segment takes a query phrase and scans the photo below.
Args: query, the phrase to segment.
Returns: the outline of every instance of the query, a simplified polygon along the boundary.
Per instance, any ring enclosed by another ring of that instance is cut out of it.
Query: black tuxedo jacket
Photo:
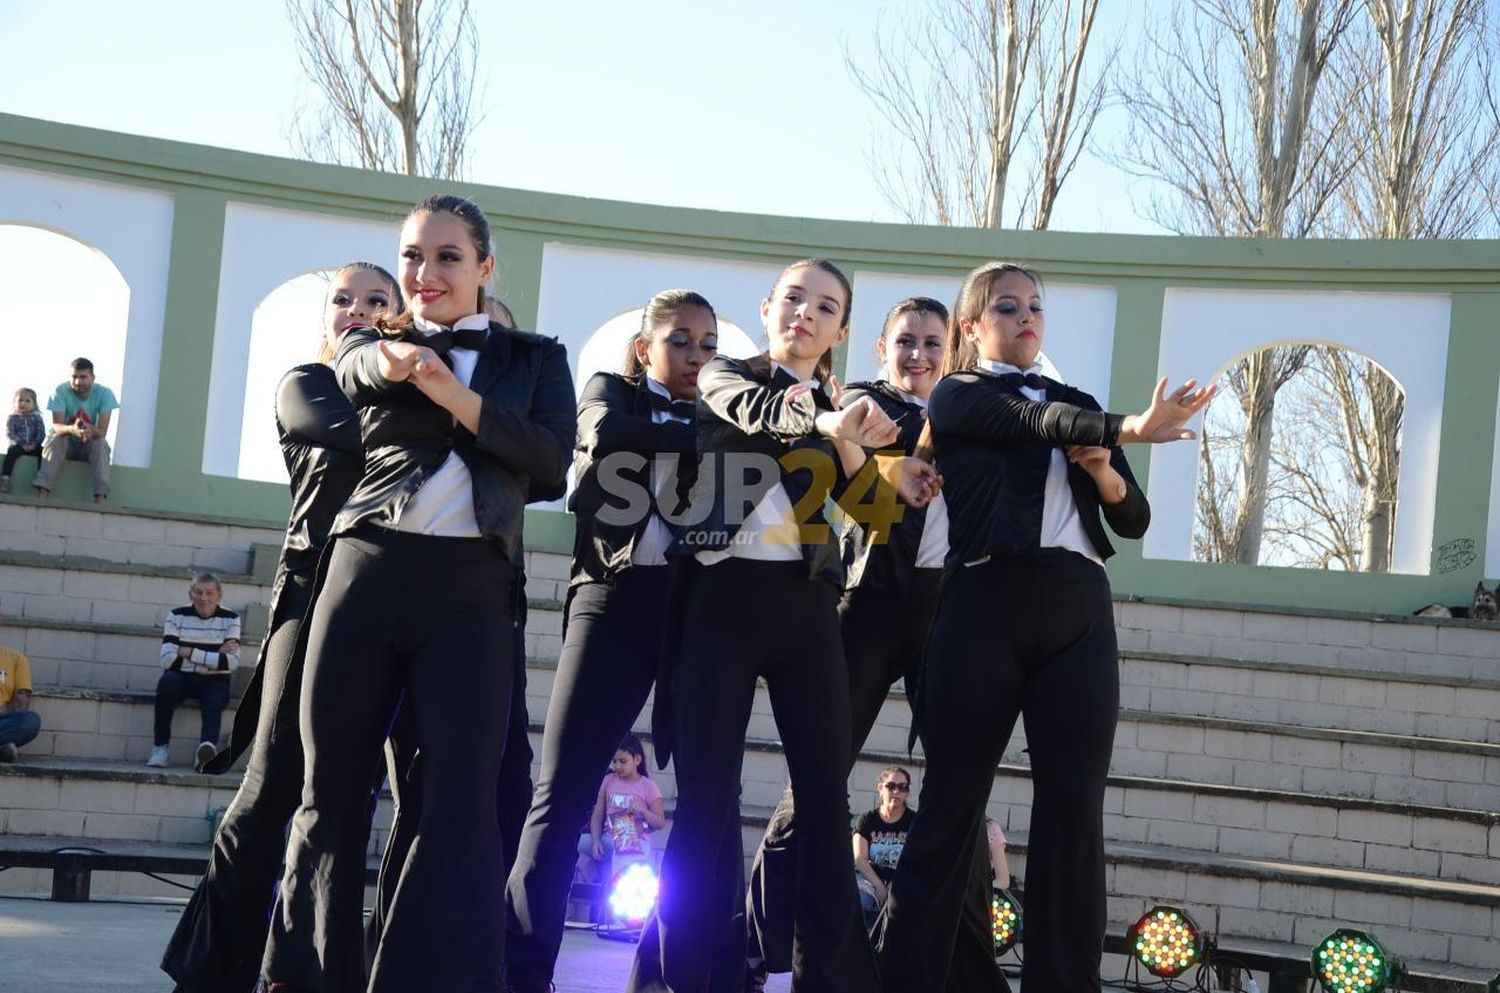
[[[898,594],[908,589],[926,521],[926,509],[908,506],[902,503],[902,518],[894,526],[877,530],[867,526],[850,526],[844,532],[844,559],[848,567],[848,588],[869,584]],[[896,423],[899,433],[896,443],[883,451],[887,454],[913,455],[926,422],[925,408],[909,400],[888,381],[878,380],[871,382],[856,382],[845,385],[842,404],[846,406],[862,397],[869,397]]]
[[[700,371],[696,434],[699,468],[688,502],[693,516],[704,519],[680,528],[669,554],[686,556],[729,548],[745,519],[774,484],[781,482],[795,507],[805,499],[815,501],[816,508],[802,524],[828,525],[821,509],[828,496],[837,499],[848,482],[833,444],[816,434],[816,415],[835,408],[821,388],[787,401],[783,392],[796,382],[789,374],[777,371],[765,353],[744,361],[717,356]],[[775,459],[806,448],[821,454],[812,459],[833,468],[830,474],[801,469],[762,476],[748,486],[725,486],[724,471],[735,472],[734,454],[754,453]],[[825,542],[800,545],[810,576],[842,585],[844,572],[836,534],[827,526]]]
[[[649,506],[627,523],[612,523],[599,517],[601,510],[623,508],[619,495],[609,493],[600,477],[600,460],[622,453],[638,456],[629,467],[611,466],[611,474],[651,494],[651,463],[659,457],[677,456],[679,481],[691,481],[696,460],[696,426],[673,421],[654,423],[651,394],[644,377],[629,377],[603,372],[595,374],[584,386],[577,410],[578,435],[574,463],[574,489],[567,507],[577,517],[571,583],[608,580],[631,565],[632,552],[657,508],[654,493]]]
[[[338,382],[359,413],[365,456],[364,474],[332,527],[334,536],[366,523],[393,528],[409,500],[452,451],[457,453],[472,475],[475,518],[482,536],[496,542],[517,568],[522,567],[523,508],[528,501],[560,498],[565,491],[566,474],[575,434],[575,400],[565,348],[553,338],[505,328],[492,322],[468,387],[483,398],[477,435],[470,432],[408,382],[390,383],[378,373],[377,356],[378,331],[357,327],[345,333],[334,360]]]
[[[1085,533],[1102,560],[1115,553],[1101,522],[1101,513],[1115,533],[1125,538],[1141,538],[1149,525],[1150,509],[1117,442],[1123,418],[1103,411],[1091,395],[1064,384],[1049,383],[1046,401],[1032,401],[996,376],[979,369],[952,374],[938,383],[928,403],[937,467],[942,476],[949,515],[950,548],[945,569],[989,555],[1021,555],[1039,548],[1046,479],[1053,447],[1077,444],[1111,447],[1111,464],[1126,482],[1126,498],[1118,504],[1101,504],[1094,482],[1081,467],[1068,463],[1068,481]]]

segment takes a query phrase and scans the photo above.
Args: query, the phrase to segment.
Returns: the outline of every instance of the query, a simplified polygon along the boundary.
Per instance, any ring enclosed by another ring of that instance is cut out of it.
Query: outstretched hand
[[[864,449],[879,449],[893,444],[899,436],[899,431],[892,419],[869,397],[861,397],[850,405],[835,411],[819,413],[816,422],[818,431],[825,437],[850,442]]]
[[[899,496],[903,502],[912,507],[924,507],[940,493],[943,483],[942,477],[931,464],[921,459],[909,456],[902,459],[896,484]]]
[[[1217,392],[1217,384],[1197,389],[1197,380],[1190,379],[1168,395],[1167,380],[1164,376],[1157,383],[1150,406],[1143,413],[1126,416],[1118,438],[1120,443],[1160,443],[1197,438],[1197,433],[1182,426],[1205,407]]]

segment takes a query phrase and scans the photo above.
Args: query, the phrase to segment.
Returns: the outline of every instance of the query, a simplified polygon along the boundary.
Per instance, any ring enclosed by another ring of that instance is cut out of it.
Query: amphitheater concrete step
[[[1366,667],[1360,672],[1318,664],[1127,651],[1121,652],[1121,702],[1126,709],[1262,721],[1279,724],[1383,732],[1496,743],[1500,743],[1500,625],[1493,631],[1493,657],[1486,676],[1456,677]]]
[[[1287,607],[1273,609],[1153,599],[1128,598],[1116,601],[1116,625],[1122,652],[1266,662],[1282,662],[1344,670],[1357,678],[1367,672],[1500,680],[1500,624],[1462,619],[1444,619]]]
[[[256,545],[279,548],[284,536],[282,526],[201,514],[190,518],[159,512],[109,507],[79,507],[50,503],[17,496],[0,497],[0,547],[11,551],[104,560],[125,564],[211,570],[240,575],[250,574]]]
[[[1120,933],[1153,904],[1169,903],[1183,907],[1203,929],[1227,940],[1253,939],[1292,944],[1307,950],[1340,926],[1373,931],[1390,952],[1427,971],[1443,971],[1448,965],[1494,972],[1500,965],[1500,925],[1495,908],[1500,905],[1500,887],[1456,883],[1378,872],[1310,867],[1291,862],[1216,855],[1156,846],[1111,842],[1106,845],[1106,887],[1110,928]],[[1011,837],[1012,865],[1024,870],[1028,837],[1020,832]]]
[[[147,626],[0,617],[0,643],[26,653],[36,688],[91,688],[105,690],[153,690],[161,673],[160,650],[162,636],[160,624]],[[242,639],[242,670],[235,674],[237,690],[243,689],[262,636],[252,625]]]
[[[55,688],[41,685],[32,706],[44,721],[38,737],[23,749],[27,757],[51,756],[56,758],[144,762],[154,748],[154,693],[150,691],[101,690],[89,688]],[[199,742],[201,714],[196,701],[185,701],[173,714],[170,760],[176,766],[191,766],[193,752]],[[223,713],[220,738],[227,737],[234,720],[235,707],[232,703]]]
[[[0,557],[0,616],[22,623],[36,619],[61,623],[96,623],[129,626],[155,627],[158,631],[169,611],[187,604],[191,573],[153,567],[150,573],[135,571],[136,567],[114,563],[11,555]],[[271,598],[270,577],[262,581],[247,575],[220,575],[224,606],[245,616],[258,611],[262,619]]]
[[[0,835],[65,837],[100,842],[156,842],[170,844],[207,844],[213,831],[239,785],[239,775],[208,776],[180,767],[153,770],[135,762],[71,759],[25,755],[19,762],[0,765]],[[380,851],[390,824],[391,809],[388,793],[381,792],[370,851]]]

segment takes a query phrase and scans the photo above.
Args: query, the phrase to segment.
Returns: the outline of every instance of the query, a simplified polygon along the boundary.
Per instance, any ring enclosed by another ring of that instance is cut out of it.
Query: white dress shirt
[[[451,451],[444,462],[430,475],[403,508],[395,526],[400,531],[447,537],[481,537],[474,511],[472,477],[462,459]],[[448,354],[454,376],[466,387],[470,382],[480,354],[472,349],[455,347]],[[483,314],[473,314],[454,322],[453,329],[489,329],[489,318]],[[419,330],[430,335],[445,328],[417,317],[414,323]]]
[[[663,496],[662,487],[664,483],[657,459],[653,459],[650,470],[650,484],[657,510],[652,513],[645,528],[632,549],[631,561],[633,566],[658,566],[667,565],[665,553],[673,538],[672,532],[659,513]],[[669,410],[652,410],[652,420],[655,425],[668,422],[691,423],[688,418],[676,416]],[[644,375],[646,388],[658,395],[671,400],[671,393],[648,372]]]
[[[1051,449],[1050,460],[1045,484],[1043,513],[1038,543],[1043,547],[1062,547],[1078,553],[1102,566],[1103,562],[1083,528],[1078,510],[1067,480],[1067,458],[1063,448],[1055,446]],[[980,368],[998,375],[1017,373],[1043,375],[1043,367],[1037,364],[1024,371],[1010,364],[981,358],[977,363]],[[1043,391],[1023,385],[1020,392],[1030,400],[1041,402],[1047,399]]]
[[[915,565],[919,568],[941,568],[948,553],[948,516],[944,496],[940,493],[928,503],[922,532],[916,554]],[[925,410],[928,405],[927,399],[907,392],[891,384],[893,389],[907,402],[918,406]]]

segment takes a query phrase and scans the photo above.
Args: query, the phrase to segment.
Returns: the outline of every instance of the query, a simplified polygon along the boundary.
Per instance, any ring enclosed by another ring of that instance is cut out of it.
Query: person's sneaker
[[[16,761],[18,756],[18,747],[13,743],[8,742],[0,745],[0,763],[11,763]]]
[[[201,772],[208,762],[214,758],[217,752],[217,746],[211,741],[202,741],[195,750],[194,765],[195,770]]]
[[[163,768],[168,766],[168,746],[164,745],[154,746],[151,756],[146,760],[146,766],[156,768]]]
[[[0,477],[0,493],[10,493],[12,489],[11,480],[9,476]]]

